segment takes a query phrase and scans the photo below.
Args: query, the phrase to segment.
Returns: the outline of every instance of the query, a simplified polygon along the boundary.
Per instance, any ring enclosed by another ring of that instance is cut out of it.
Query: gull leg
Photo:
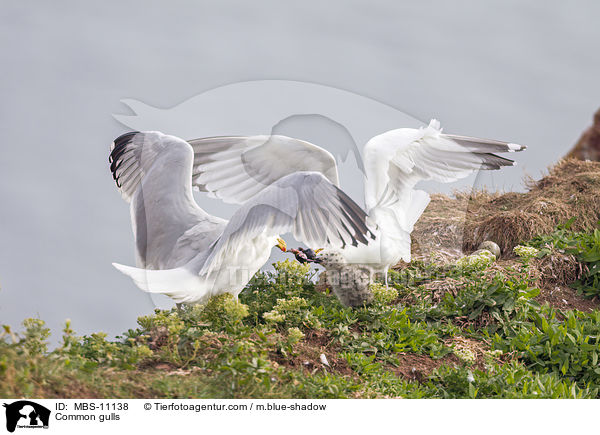
[[[384,278],[385,280],[386,290],[389,289],[388,284],[388,270],[386,267],[384,274],[385,278]]]

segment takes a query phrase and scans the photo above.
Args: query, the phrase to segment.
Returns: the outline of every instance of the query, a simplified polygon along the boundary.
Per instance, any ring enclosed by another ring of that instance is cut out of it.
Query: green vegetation
[[[600,311],[561,310],[538,302],[539,290],[533,269],[536,263],[562,249],[577,258],[586,271],[575,285],[589,296],[600,293],[598,282],[600,257],[600,232],[582,233],[571,232],[566,224],[550,235],[538,237],[525,244],[538,250],[516,248],[517,259],[495,264],[486,254],[448,265],[416,262],[401,270],[390,272],[390,289],[379,283],[373,285],[374,303],[357,309],[344,308],[329,291],[317,291],[309,268],[288,260],[275,265],[275,273],[257,273],[237,301],[227,294],[213,298],[207,305],[157,311],[138,319],[138,327],[113,341],[101,333],[78,338],[67,321],[59,347],[48,351],[49,331],[40,319],[26,319],[23,333],[17,336],[6,326],[0,337],[0,395],[6,397],[73,397],[350,398],[396,397],[417,398],[599,398]]]
[[[538,257],[541,258],[550,255],[556,250],[575,256],[579,262],[585,266],[585,273],[574,285],[579,291],[590,297],[600,295],[600,230],[596,229],[590,233],[573,231],[569,228],[574,223],[574,219],[570,219],[566,224],[559,226],[552,234],[536,237],[528,244],[539,249]]]

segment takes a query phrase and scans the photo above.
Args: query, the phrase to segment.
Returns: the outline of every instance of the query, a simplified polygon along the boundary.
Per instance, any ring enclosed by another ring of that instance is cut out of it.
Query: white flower
[[[474,363],[476,360],[476,355],[472,350],[467,347],[463,346],[459,346],[453,350],[454,353],[457,357],[466,362],[470,363]]]
[[[282,314],[275,310],[274,310],[267,312],[263,313],[263,318],[268,321],[276,323],[280,323],[285,321],[285,314]]]
[[[292,343],[296,343],[303,339],[305,335],[300,329],[296,327],[291,327],[293,328],[288,328],[288,338]]]
[[[482,250],[478,252],[461,258],[456,262],[457,266],[462,267],[474,267],[478,269],[484,269],[491,265],[494,262],[495,258],[494,254],[487,250]]]
[[[518,256],[521,258],[526,259],[532,258],[536,256],[539,252],[537,248],[526,246],[518,245],[513,248],[513,252]]]

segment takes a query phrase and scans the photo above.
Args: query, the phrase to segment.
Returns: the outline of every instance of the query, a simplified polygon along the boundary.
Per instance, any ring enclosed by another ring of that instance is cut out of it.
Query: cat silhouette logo
[[[51,411],[43,406],[31,401],[21,400],[8,404],[2,404],[6,409],[6,427],[9,432],[14,432],[16,428],[48,428],[50,415]]]

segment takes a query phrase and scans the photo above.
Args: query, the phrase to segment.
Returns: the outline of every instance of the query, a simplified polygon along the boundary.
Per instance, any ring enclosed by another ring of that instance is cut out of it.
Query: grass
[[[102,332],[83,337],[77,337],[67,321],[60,346],[50,352],[46,344],[50,333],[41,319],[26,319],[23,333],[17,336],[5,325],[0,342],[0,397],[221,398],[599,398],[600,311],[593,309],[587,311],[567,310],[540,303],[540,267],[548,256],[572,254],[584,272],[571,284],[589,297],[599,292],[596,271],[600,232],[573,232],[568,224],[527,242],[522,257],[498,263],[483,260],[442,263],[416,261],[401,270],[391,271],[389,290],[380,284],[374,285],[374,303],[356,309],[344,308],[329,291],[317,291],[309,268],[288,260],[277,264],[275,273],[258,273],[236,301],[226,294],[215,298],[204,306],[189,306],[181,310],[159,310],[138,319],[138,327],[111,341]]]
[[[512,192],[502,193],[491,193],[484,191],[457,192],[454,198],[443,195],[433,195],[431,202],[417,223],[412,235],[414,254],[421,255],[432,250],[441,251],[452,257],[460,253],[460,248],[469,251],[475,250],[481,242],[488,240],[497,241],[505,256],[510,254],[514,246],[537,236],[551,233],[556,226],[572,218],[578,218],[573,224],[573,230],[589,233],[600,219],[600,162],[582,161],[568,158],[550,168],[547,175],[540,180],[528,182],[528,191],[523,193]]]

